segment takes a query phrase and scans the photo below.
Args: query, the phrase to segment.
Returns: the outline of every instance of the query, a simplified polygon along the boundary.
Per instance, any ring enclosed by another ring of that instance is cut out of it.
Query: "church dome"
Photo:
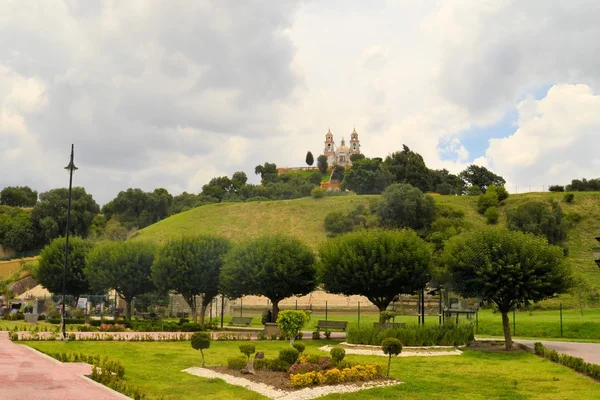
[[[349,150],[345,143],[345,139],[344,141],[343,137],[340,145],[337,150],[338,153],[347,153]]]

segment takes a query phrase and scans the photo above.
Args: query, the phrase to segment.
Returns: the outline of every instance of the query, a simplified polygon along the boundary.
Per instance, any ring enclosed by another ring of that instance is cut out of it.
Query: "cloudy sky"
[[[319,155],[329,126],[336,140],[349,136],[354,126],[359,133],[364,154],[383,157],[405,144],[422,154],[430,167],[458,172],[471,163],[484,165],[507,178],[510,191],[541,190],[543,185],[569,182],[573,177],[600,177],[600,3],[596,1],[496,1],[322,0],[316,1],[161,0],[1,0],[0,11],[0,186],[29,185],[41,191],[69,183],[63,167],[67,164],[71,143],[75,143],[77,171],[74,184],[85,186],[101,204],[111,199],[120,190],[136,186],[148,191],[163,186],[173,193],[198,191],[212,177],[242,170],[252,177],[255,165],[268,161],[281,166],[302,166],[307,149]]]

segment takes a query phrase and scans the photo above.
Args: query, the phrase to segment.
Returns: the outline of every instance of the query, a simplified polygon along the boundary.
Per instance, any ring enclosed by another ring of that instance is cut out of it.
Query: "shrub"
[[[311,196],[315,199],[323,198],[325,195],[325,189],[324,189],[319,186],[315,186],[311,191]]]
[[[184,332],[197,332],[204,331],[205,327],[201,324],[200,323],[186,322],[181,325],[181,331]]]
[[[496,193],[497,192],[489,191],[479,197],[477,204],[478,211],[480,214],[484,214],[488,208],[493,207],[497,207],[499,204],[498,197]]]
[[[380,312],[380,320],[387,322],[392,319],[396,316],[396,313],[393,311],[384,311]]]
[[[266,359],[262,358],[264,359],[255,359],[254,362],[254,368],[257,370],[270,370],[271,368],[272,360]]]
[[[507,227],[511,230],[520,231],[526,233],[531,233],[541,236],[545,236],[550,244],[560,243],[567,238],[567,225],[563,217],[563,212],[558,203],[554,202],[527,201],[518,205],[518,206],[507,211]]]
[[[582,358],[575,357],[564,354],[559,354],[554,350],[550,350],[544,347],[542,343],[536,342],[534,345],[534,351],[537,355],[561,364],[576,371],[577,372],[585,374],[597,380],[600,380],[600,366],[598,365],[585,362]]]
[[[285,361],[280,358],[278,358],[273,360],[272,359],[269,363],[271,371],[288,372],[292,364]],[[289,350],[296,350],[294,349],[286,349]]]
[[[210,348],[211,336],[208,332],[195,332],[191,337],[191,345],[195,350],[200,350],[202,358],[202,368],[205,364],[205,360],[203,350]]]
[[[489,207],[485,212],[485,216],[488,224],[496,224],[498,221],[499,217],[499,213],[497,208],[495,207]]]
[[[240,356],[236,357],[230,358],[227,359],[227,365],[229,369],[236,370],[241,370],[246,367],[247,361],[244,357]]]
[[[316,330],[318,331],[313,331],[312,334],[312,339],[315,340],[320,340],[321,338],[321,336],[320,331]]]
[[[549,191],[552,192],[564,192],[565,188],[564,186],[560,185],[552,185],[549,187]]]
[[[290,365],[296,363],[297,359],[298,361],[299,353],[295,348],[288,348],[281,350],[279,353],[279,359],[285,362]]]
[[[335,346],[330,350],[330,354],[332,359],[335,364],[337,364],[343,360],[345,356],[346,352],[343,348],[339,346]]]
[[[61,313],[56,309],[52,309],[54,310],[50,310],[47,314],[47,318],[50,319],[60,319],[61,315]]]
[[[70,310],[71,318],[84,319],[85,317],[85,312],[81,309],[77,308]]]
[[[307,315],[304,311],[300,310],[285,310],[280,312],[277,319],[277,323],[280,330],[284,333],[286,337],[290,338],[290,346],[293,347],[294,341],[296,337],[299,333],[303,326],[307,324],[309,319]]]
[[[492,185],[490,185],[486,190],[486,194],[489,193],[495,193],[496,196],[499,202],[501,202],[505,200],[509,197],[509,193],[508,192],[504,186]]]
[[[566,193],[563,198],[563,200],[567,203],[572,203],[574,200],[574,194],[572,193]]]
[[[331,331],[327,330],[324,333],[326,339],[329,340],[331,336]]]
[[[377,345],[381,345],[383,340],[388,337],[393,337],[400,340],[404,346],[421,346],[444,345],[452,345],[456,346],[468,344],[474,340],[474,332],[473,325],[469,324],[461,324],[457,325],[451,322],[441,325],[409,325],[404,328],[383,330],[367,325],[350,324],[348,330],[347,337],[347,341],[354,344]]]
[[[309,372],[302,374],[296,374],[290,376],[290,381],[293,386],[298,387],[314,386],[315,385],[321,384],[325,381],[322,373],[312,371],[314,372]]]
[[[246,355],[248,362],[249,360],[251,355],[255,353],[256,352],[255,345],[250,343],[247,343],[239,345],[239,349],[242,354]]]
[[[468,187],[466,190],[467,195],[470,196],[478,196],[482,194],[482,191],[480,187],[476,185],[475,185]]]
[[[337,384],[342,382],[342,374],[340,370],[336,368],[334,368],[325,372],[324,377],[324,382],[327,384]]]
[[[301,355],[305,350],[305,345],[302,343],[294,343],[294,347]]]
[[[387,376],[389,377],[392,356],[395,356],[401,353],[402,349],[402,343],[398,339],[392,338],[385,338],[382,343],[382,349],[384,354],[388,355],[388,359]]]
[[[320,369],[318,364],[306,363],[296,363],[291,366],[289,370],[290,375],[293,374],[301,374],[309,372],[321,370]]]

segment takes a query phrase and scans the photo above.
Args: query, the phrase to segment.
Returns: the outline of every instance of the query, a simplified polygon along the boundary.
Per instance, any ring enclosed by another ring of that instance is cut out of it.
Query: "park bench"
[[[147,320],[151,319],[150,314],[151,313],[137,313],[137,317],[143,319],[143,320]]]
[[[389,329],[397,329],[406,328],[406,324],[404,323],[400,323],[390,322],[382,324],[378,322],[374,322],[374,327],[376,328]]]
[[[229,325],[243,325],[248,326],[251,324],[252,318],[253,317],[233,317]]]
[[[323,330],[340,329],[344,332],[347,328],[348,322],[344,321],[331,321],[319,320],[316,326],[317,330]]]

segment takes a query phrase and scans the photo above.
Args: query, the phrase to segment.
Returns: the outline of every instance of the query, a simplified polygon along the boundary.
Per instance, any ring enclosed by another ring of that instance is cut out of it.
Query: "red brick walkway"
[[[122,400],[128,398],[82,376],[91,374],[91,368],[88,364],[78,363],[61,363],[32,349],[25,346],[15,344],[9,340],[7,332],[0,332],[0,400],[33,400],[37,399],[54,400]]]

